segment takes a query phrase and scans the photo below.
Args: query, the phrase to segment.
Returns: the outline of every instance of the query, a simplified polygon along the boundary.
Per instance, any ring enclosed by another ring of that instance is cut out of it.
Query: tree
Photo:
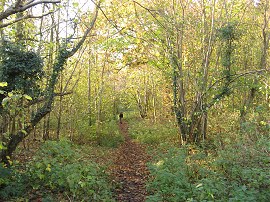
[[[149,15],[146,18],[154,20],[156,24],[156,28],[148,27],[153,38],[157,40],[154,42],[160,46],[159,50],[164,52],[166,62],[161,65],[170,65],[174,100],[173,102],[176,118],[181,135],[183,143],[198,143],[207,137],[208,115],[213,107],[233,93],[237,88],[237,82],[239,78],[258,73],[265,72],[265,68],[260,69],[256,66],[254,71],[241,72],[242,64],[236,60],[238,56],[235,51],[240,49],[240,40],[242,40],[239,27],[241,24],[246,11],[253,8],[255,2],[249,2],[241,1],[237,2],[231,1],[222,2],[214,0],[208,1],[192,1],[182,0],[169,2],[160,0],[161,1],[148,1],[151,6],[147,7],[135,0],[136,7],[142,11],[143,9]],[[147,22],[142,24],[147,27]],[[263,33],[264,38],[268,38]],[[263,45],[266,47],[267,41]]]
[[[49,82],[45,90],[44,95],[44,103],[36,112],[32,117],[29,123],[25,124],[26,126],[20,130],[15,133],[9,134],[8,139],[4,142],[6,149],[2,149],[0,154],[0,158],[2,162],[9,163],[8,159],[12,154],[22,140],[29,135],[29,134],[33,129],[41,120],[42,118],[52,110],[52,104],[54,100],[55,96],[54,90],[57,83],[58,77],[61,72],[62,71],[67,60],[75,54],[81,47],[85,41],[88,35],[93,28],[97,18],[98,12],[99,3],[96,8],[94,15],[88,27],[85,31],[82,37],[72,48],[68,48],[67,43],[62,44],[60,48],[57,56],[53,65],[52,71]]]

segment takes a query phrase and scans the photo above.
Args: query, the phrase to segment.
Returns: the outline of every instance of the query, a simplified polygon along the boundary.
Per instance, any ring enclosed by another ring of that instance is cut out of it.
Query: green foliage
[[[99,127],[97,124],[89,126],[87,121],[85,120],[77,120],[77,124],[76,129],[78,134],[74,137],[75,141],[81,144],[90,143],[94,143],[100,146],[112,148],[116,147],[124,141],[124,137],[120,134],[117,122],[113,120],[106,122],[100,123]]]
[[[222,39],[229,40],[233,40],[235,37],[235,29],[233,25],[232,24],[228,24],[228,25],[220,29],[219,29],[221,36]]]
[[[1,44],[0,49],[0,56],[1,60],[0,65],[0,81],[5,81],[9,84],[4,89],[8,92],[15,90],[20,91],[31,96],[35,96],[39,93],[40,89],[38,84],[38,80],[42,78],[43,72],[43,62],[41,58],[35,52],[26,50],[26,48],[20,45],[5,41]]]
[[[243,134],[243,136],[247,137],[252,140],[255,141],[256,141],[262,136],[264,136],[269,137],[270,133],[270,123],[268,122],[269,116],[268,110],[268,106],[262,104],[262,105],[257,104],[257,106],[250,110],[250,112],[246,118],[244,122],[242,122],[240,126]],[[248,110],[245,106],[243,110]]]
[[[76,200],[89,200],[94,201],[109,200],[111,197],[110,185],[108,184],[107,177],[103,168],[92,162],[87,162],[75,147],[69,141],[62,141],[58,142],[50,141],[45,143],[33,161],[28,167],[27,175],[32,188],[38,190],[47,189],[51,189],[59,191],[64,191],[67,195],[71,196]]]
[[[149,182],[148,187],[150,194],[147,201],[244,201],[266,201],[270,198],[269,187],[270,189],[269,159],[270,143],[269,138],[263,138],[255,143],[242,140],[218,152],[217,156],[208,155],[203,151],[191,149],[170,149],[167,153],[159,155],[156,161],[149,166],[153,180]],[[187,151],[195,154],[189,155]]]
[[[95,138],[98,145],[108,147],[116,147],[124,141],[124,138],[122,134],[120,134],[118,126],[116,122],[115,121],[111,121],[101,125],[101,128],[100,133],[96,134]]]
[[[225,68],[223,71],[224,76],[226,77],[228,83],[230,81],[231,73],[231,67],[233,63],[233,54],[235,49],[233,41],[234,42],[236,39],[236,28],[234,24],[228,23],[228,24],[220,29],[219,30],[221,41],[223,41],[222,46],[221,48],[223,53],[222,55],[221,62],[223,66]]]
[[[79,147],[74,145],[70,141],[62,140],[58,142],[54,141],[49,141],[44,144],[30,163],[26,165],[26,169],[18,175],[19,177],[13,179],[16,186],[29,191],[24,192],[28,198],[30,194],[33,194],[31,190],[34,190],[35,195],[41,195],[45,194],[48,199],[51,198],[46,194],[53,190],[55,197],[59,193],[64,193],[63,197],[67,196],[75,201],[113,201],[112,198],[111,186],[108,182],[108,177],[104,168],[93,162],[89,162],[89,160]],[[23,193],[15,195],[14,190],[10,188],[10,183],[8,182],[9,186],[5,187],[0,196],[7,199],[13,197],[24,196]],[[24,182],[22,184],[18,181]]]
[[[185,150],[171,149],[167,153],[162,156],[158,161],[150,166],[151,176],[153,174],[154,180],[148,184],[148,188],[152,194],[148,197],[148,201],[186,201],[189,197],[189,195],[192,195],[192,191],[195,187],[190,183],[188,174],[187,170],[188,168],[185,162],[186,157]]]
[[[14,92],[10,92],[6,94],[8,95],[2,99],[2,104],[1,109],[4,109],[7,113],[9,116],[11,122],[12,119],[18,121],[19,123],[17,129],[24,133],[26,136],[27,132],[25,130],[27,119],[28,118],[26,114],[27,114],[26,109],[22,106],[25,104],[30,100],[32,100],[32,99],[29,95],[25,94],[23,95],[19,93]],[[6,147],[5,147],[10,139],[10,134],[8,133],[4,133],[5,138],[2,139],[2,141],[0,141],[0,150],[2,149],[6,149]]]
[[[9,182],[8,180],[8,176],[9,177],[11,172],[10,169],[6,168],[3,164],[0,164],[0,187],[1,187]]]
[[[133,138],[138,140],[143,143],[150,144],[158,144],[171,142],[178,142],[177,136],[178,132],[177,131],[177,127],[175,127],[173,123],[170,123],[170,122],[165,125],[158,123],[154,124],[151,122],[144,121],[142,122],[136,122],[136,121],[130,124],[130,134]]]
[[[26,190],[26,188],[21,173],[17,172],[17,170],[13,167],[8,168],[2,164],[0,164],[0,200],[3,199],[7,199],[15,197],[18,197],[24,194]]]

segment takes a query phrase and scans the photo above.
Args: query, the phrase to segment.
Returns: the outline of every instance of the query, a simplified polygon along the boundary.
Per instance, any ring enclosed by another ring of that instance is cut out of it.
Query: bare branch
[[[238,73],[229,75],[231,76],[229,77],[233,77],[231,81],[231,83],[235,81],[237,79],[243,76],[247,75],[256,74],[260,74],[264,72],[270,72],[270,69],[260,69],[258,70],[254,70],[246,72]],[[209,86],[207,91],[208,91],[214,87],[216,85],[221,82],[228,77],[226,76],[224,76],[217,80]],[[203,96],[205,94],[204,92]]]
[[[236,81],[239,78],[248,75],[259,74],[263,74],[265,72],[270,72],[270,69],[261,69],[257,70],[254,70],[246,72],[239,73],[231,75],[229,76],[233,78],[228,82],[227,83],[225,87],[229,87],[229,85]],[[222,92],[216,95],[215,96],[210,103],[206,104],[204,107],[204,109],[210,108],[215,105],[215,103],[219,101],[225,97],[227,92],[223,91]],[[212,88],[218,83],[227,78],[225,77],[223,77],[221,78],[215,82],[209,87],[207,91],[208,91]],[[206,95],[206,92],[205,92],[201,95],[204,96]],[[217,99],[218,97],[218,101]]]
[[[133,1],[134,3],[138,5],[142,8],[149,12],[152,17],[157,21],[155,22],[159,22],[157,23],[166,30],[167,30],[166,26],[158,20],[156,16],[156,15],[152,12],[156,10],[152,10],[144,6],[138,2],[137,1]]]
[[[70,57],[74,55],[82,45],[86,39],[88,35],[91,31],[93,28],[97,18],[98,14],[98,9],[100,6],[100,0],[98,4],[96,7],[94,16],[91,22],[90,21],[90,25],[85,32],[82,38],[75,47],[71,50],[67,56],[68,57]]]
[[[0,21],[7,18],[8,17],[14,14],[19,13],[25,11],[30,8],[39,4],[54,4],[59,3],[62,1],[60,0],[41,0],[36,2],[33,0],[28,1],[25,5],[21,5],[21,0],[17,0],[15,4],[16,5],[11,6],[4,11],[0,13]]]
[[[86,47],[85,47],[80,54],[77,60],[76,59],[76,64],[75,64],[73,69],[70,75],[70,76],[67,81],[65,85],[65,87],[64,87],[62,92],[66,92],[66,91],[71,80],[74,75],[75,71],[76,70],[80,60],[81,60],[81,58],[83,55],[85,51]]]
[[[30,0],[26,3],[29,4],[35,1],[36,0]]]
[[[31,19],[36,19],[44,17],[55,12],[56,11],[51,11],[51,12],[43,14],[39,16],[28,15],[18,18],[13,21],[7,23],[1,24],[0,25],[0,29],[11,25],[18,22],[23,20],[33,18]]]
[[[62,1],[58,0],[42,0],[35,2],[36,1],[31,1],[27,2],[24,6],[22,6],[20,10],[24,11],[39,4],[52,4],[59,3]]]

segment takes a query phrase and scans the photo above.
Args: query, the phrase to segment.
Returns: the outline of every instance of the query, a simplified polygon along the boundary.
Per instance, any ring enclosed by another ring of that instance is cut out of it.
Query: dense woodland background
[[[90,1],[68,0],[0,0],[0,97],[2,104],[0,108],[0,159],[2,163],[0,169],[0,199],[8,201],[23,201],[27,199],[46,201],[113,201],[116,184],[112,182],[108,168],[113,164],[114,151],[125,140],[118,129],[118,114],[124,112],[124,119],[129,125],[129,134],[134,140],[146,146],[151,159],[147,164],[151,176],[147,184],[148,196],[146,201],[267,201],[270,197],[270,177],[269,173],[270,159],[270,85],[269,51],[270,29],[270,5],[268,0],[117,0]]]

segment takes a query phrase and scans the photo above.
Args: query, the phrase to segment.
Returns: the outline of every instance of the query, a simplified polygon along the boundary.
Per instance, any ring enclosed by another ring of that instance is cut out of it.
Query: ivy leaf
[[[3,106],[7,105],[8,101],[9,103],[10,98],[7,97],[2,100],[2,104]]]
[[[48,164],[46,170],[46,171],[51,172],[51,166],[52,165]]]
[[[32,97],[28,96],[30,95],[25,94],[23,95],[25,99],[26,98],[28,100],[32,100]]]
[[[8,149],[1,143],[3,142],[0,142],[0,143],[0,150]]]
[[[0,87],[6,87],[8,85],[7,82],[0,82]]]
[[[18,100],[22,98],[22,95],[20,94],[12,94],[10,97],[15,100]]]

